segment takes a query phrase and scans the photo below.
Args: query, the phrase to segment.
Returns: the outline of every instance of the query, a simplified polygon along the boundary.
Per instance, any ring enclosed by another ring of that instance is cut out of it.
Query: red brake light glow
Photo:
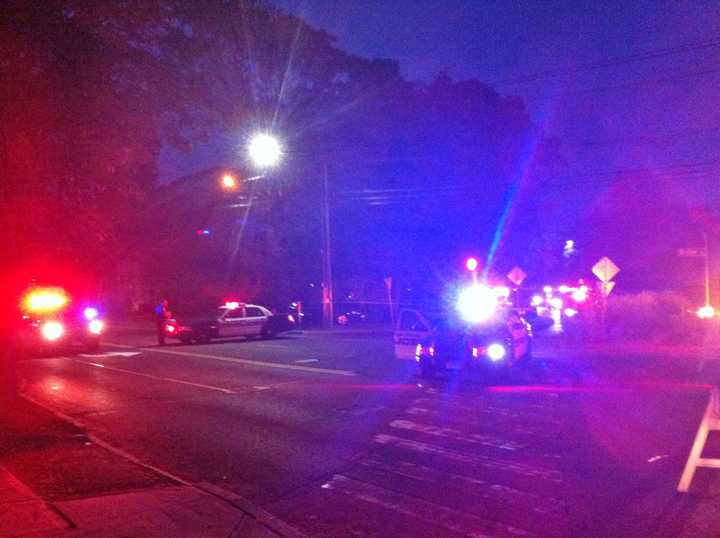
[[[57,288],[46,288],[42,289],[36,289],[31,291],[24,297],[23,306],[29,311],[34,313],[47,312],[57,311],[68,303],[68,298],[64,290]]]

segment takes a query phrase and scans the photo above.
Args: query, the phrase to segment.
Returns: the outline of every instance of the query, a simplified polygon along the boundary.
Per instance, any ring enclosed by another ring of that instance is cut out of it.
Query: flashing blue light
[[[209,229],[198,229],[196,232],[197,235],[210,235],[211,233]]]
[[[467,321],[473,323],[477,323],[486,321],[492,317],[496,311],[498,303],[497,295],[491,289],[486,286],[480,285],[476,285],[463,289],[457,301],[456,307],[461,316]]]

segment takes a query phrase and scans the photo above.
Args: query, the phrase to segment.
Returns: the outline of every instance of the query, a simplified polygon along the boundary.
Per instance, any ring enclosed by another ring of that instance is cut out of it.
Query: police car
[[[520,312],[502,300],[496,290],[487,286],[475,285],[462,291],[455,306],[451,311],[434,315],[426,315],[417,310],[405,309],[400,311],[394,337],[396,358],[416,360],[422,377],[432,377],[435,373],[449,369],[469,369],[481,370],[486,373],[509,369],[530,359],[532,351],[532,331],[530,326],[523,318]]]
[[[194,342],[207,342],[213,339],[237,337],[253,338],[258,337],[271,338],[278,334],[295,328],[295,318],[289,314],[274,314],[263,306],[242,303],[237,301],[227,301],[213,311],[197,316],[179,317],[168,320],[165,326],[165,333],[167,337],[176,338],[187,344]]]
[[[26,352],[35,352],[74,344],[82,346],[87,352],[98,349],[105,326],[105,322],[102,317],[100,308],[97,303],[85,300],[80,295],[73,295],[63,287],[32,284],[21,295],[19,302],[19,317],[13,330],[15,346]]]

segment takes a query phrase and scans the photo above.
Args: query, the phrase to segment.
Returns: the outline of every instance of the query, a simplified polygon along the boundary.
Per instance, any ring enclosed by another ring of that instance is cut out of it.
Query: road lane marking
[[[299,371],[351,377],[358,376],[355,372],[347,370],[319,368],[292,364],[276,363],[222,356],[162,349],[144,348],[143,346],[142,351],[192,357],[195,358],[202,358],[232,363],[242,364],[261,367]],[[109,346],[133,349],[135,347],[120,344],[108,343],[104,344]]]
[[[430,436],[450,439],[473,444],[477,444],[494,448],[511,451],[527,448],[526,444],[517,443],[489,435],[471,433],[465,434],[459,430],[451,428],[419,423],[409,420],[397,419],[390,422],[389,426],[392,428],[405,431],[412,431]]]
[[[63,357],[64,359],[89,366],[101,368],[108,370],[144,377],[151,379],[187,385],[200,388],[221,392],[227,394],[234,394],[235,392],[229,389],[215,386],[197,383],[166,377],[143,373],[131,370],[109,366],[103,364],[65,357]]]
[[[80,354],[79,356],[87,358],[93,358],[114,357],[118,356],[125,357],[130,357],[142,354],[139,352],[103,352],[105,353],[85,354]]]
[[[452,473],[445,469],[441,470],[405,460],[386,461],[377,457],[371,457],[359,463],[359,465],[371,471],[385,473],[389,476],[397,475],[427,484],[431,487],[441,484],[450,483],[458,483],[461,489],[465,488],[474,494],[485,499],[495,499],[499,502],[509,506],[515,505],[524,509],[532,507],[533,512],[548,515],[561,515],[566,506],[564,502],[556,498],[516,489],[508,486],[465,475]]]
[[[301,364],[318,362],[318,359],[303,359],[294,361],[296,363]]]
[[[449,531],[466,536],[480,537],[501,536],[534,536],[529,531],[499,522],[489,520],[471,513],[463,512],[447,506],[391,490],[366,482],[350,478],[344,475],[335,474],[332,479],[320,487],[324,489],[333,490],[351,498],[432,525],[445,531]]]
[[[458,463],[476,466],[498,471],[510,472],[532,478],[544,479],[558,483],[562,483],[562,475],[559,470],[537,467],[532,465],[501,460],[478,454],[471,455],[429,444],[386,434],[376,434],[373,439],[374,443],[378,445],[393,447],[400,449],[423,454],[433,454]]]

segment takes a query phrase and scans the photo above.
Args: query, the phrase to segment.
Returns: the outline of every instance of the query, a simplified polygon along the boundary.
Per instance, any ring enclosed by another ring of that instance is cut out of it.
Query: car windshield
[[[317,536],[321,537],[604,536],[720,536],[716,493],[720,488],[720,267],[720,2],[716,0],[93,0],[3,0],[0,15],[0,536]],[[28,297],[33,286],[55,290]]]

